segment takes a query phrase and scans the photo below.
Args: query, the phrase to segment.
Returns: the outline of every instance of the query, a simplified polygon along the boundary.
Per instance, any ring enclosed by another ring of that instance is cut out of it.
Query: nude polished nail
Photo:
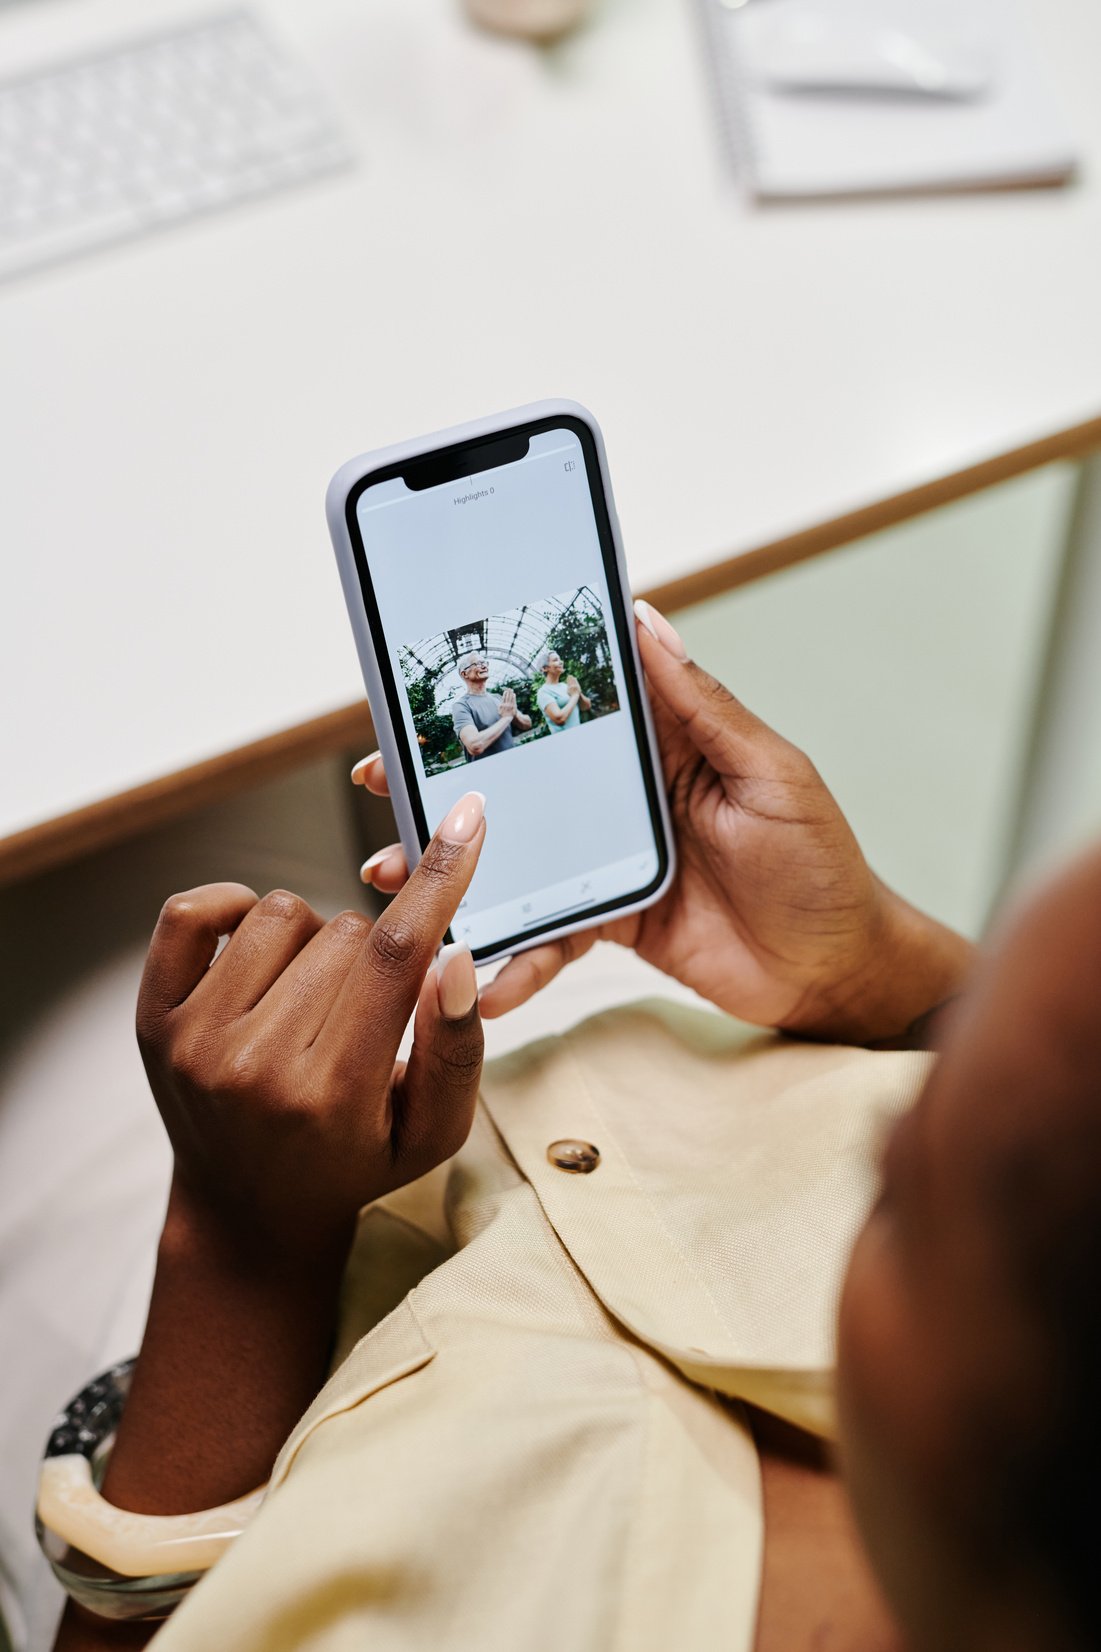
[[[481,792],[472,791],[461,797],[445,818],[439,829],[440,836],[446,841],[457,844],[466,844],[473,840],[484,817],[486,798]]]
[[[365,883],[370,883],[373,870],[377,867],[394,852],[392,848],[388,846],[371,855],[362,865],[360,871],[360,879]]]
[[[436,961],[437,986],[440,1008],[445,1018],[454,1019],[467,1015],[474,1005],[478,991],[475,967],[469,947],[464,943],[452,943],[442,947]]]
[[[680,635],[666,618],[649,603],[641,599],[637,599],[634,604],[635,613],[639,622],[656,641],[679,662],[684,663],[688,658],[688,654]]]
[[[376,751],[356,762],[351,771],[351,779],[353,784],[365,784],[367,769],[380,757],[380,752]]]

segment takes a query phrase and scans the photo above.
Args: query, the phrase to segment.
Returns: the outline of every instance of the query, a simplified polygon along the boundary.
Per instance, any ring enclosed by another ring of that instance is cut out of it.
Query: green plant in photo
[[[461,744],[455,732],[451,718],[440,714],[436,706],[435,689],[439,674],[426,671],[413,679],[406,673],[406,688],[409,704],[426,773],[439,769],[452,767],[465,760]]]

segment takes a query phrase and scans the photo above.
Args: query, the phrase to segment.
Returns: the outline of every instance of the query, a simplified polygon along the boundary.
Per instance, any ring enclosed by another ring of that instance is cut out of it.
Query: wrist
[[[802,1036],[860,1045],[880,1044],[898,1048],[927,1048],[931,1013],[959,994],[978,954],[971,941],[910,905],[877,880],[877,899],[857,965],[829,987],[815,1005],[807,1005],[797,1019],[782,1029]]]
[[[144,1341],[102,1489],[106,1499],[138,1514],[176,1514],[214,1507],[244,1495],[264,1483],[284,1438],[323,1384],[332,1346],[345,1249],[330,1244],[326,1252],[250,1239],[244,1224],[226,1225],[175,1176],[157,1256],[157,1268]]]
[[[160,1621],[137,1620],[133,1621],[104,1619],[85,1610],[74,1601],[69,1600],[54,1645],[53,1652],[137,1652],[146,1646],[161,1626]]]
[[[321,1227],[296,1221],[290,1213],[284,1222],[261,1221],[255,1209],[232,1207],[227,1209],[189,1184],[178,1168],[173,1175],[157,1256],[168,1266],[214,1279],[223,1273],[232,1276],[236,1287],[250,1284],[262,1291],[269,1282],[285,1294],[321,1288],[327,1280],[339,1282],[354,1237],[355,1221],[340,1219]]]

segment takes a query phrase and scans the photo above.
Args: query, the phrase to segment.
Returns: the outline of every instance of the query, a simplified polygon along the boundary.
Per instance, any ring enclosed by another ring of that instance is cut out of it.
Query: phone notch
[[[402,480],[411,491],[420,492],[466,477],[521,461],[527,456],[530,446],[530,437],[525,434],[518,434],[472,446],[464,444],[426,458],[413,460],[401,471]]]

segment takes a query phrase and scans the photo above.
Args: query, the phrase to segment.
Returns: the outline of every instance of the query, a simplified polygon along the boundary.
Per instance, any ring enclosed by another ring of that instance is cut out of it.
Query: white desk
[[[602,0],[588,29],[546,53],[471,31],[452,0],[256,0],[275,26],[312,63],[363,149],[358,172],[0,288],[0,505],[7,593],[0,670],[4,733],[0,876],[16,877],[314,751],[365,735],[358,673],[322,518],[322,493],[331,470],[354,451],[553,393],[583,399],[604,423],[635,587],[687,602],[1047,458],[1101,448],[1101,195],[1092,173],[1101,156],[1101,10],[1090,0],[1031,0],[1037,36],[1088,160],[1072,190],[752,211],[728,178],[691,0]],[[0,63],[22,63],[103,33],[149,27],[148,0],[44,0],[0,15]]]

